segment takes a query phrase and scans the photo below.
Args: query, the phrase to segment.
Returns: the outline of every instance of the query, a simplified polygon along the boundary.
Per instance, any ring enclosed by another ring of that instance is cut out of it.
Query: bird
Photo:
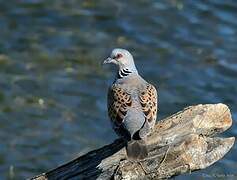
[[[147,136],[151,133],[154,128],[156,122],[157,114],[157,92],[156,87],[144,80],[139,74],[135,65],[133,56],[128,50],[120,48],[114,48],[109,57],[103,61],[103,64],[115,64],[117,67],[117,74],[114,81],[108,89],[107,104],[108,114],[111,121],[112,126],[117,135],[126,141],[126,152],[128,159],[135,160],[145,159],[148,155],[147,142]]]

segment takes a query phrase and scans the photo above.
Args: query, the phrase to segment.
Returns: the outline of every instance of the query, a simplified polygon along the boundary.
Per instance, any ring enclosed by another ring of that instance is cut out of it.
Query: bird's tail
[[[146,158],[148,156],[148,152],[146,144],[144,140],[132,140],[128,142],[127,145],[126,149],[128,158],[133,160],[142,159]]]

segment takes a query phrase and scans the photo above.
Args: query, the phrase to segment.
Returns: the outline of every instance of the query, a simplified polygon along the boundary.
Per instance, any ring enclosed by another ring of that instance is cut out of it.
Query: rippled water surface
[[[159,119],[180,110],[188,105],[223,102],[230,106],[233,116],[237,120],[237,0],[200,0],[190,1],[172,0],[154,1],[143,0],[129,1],[89,0],[85,1],[67,0],[56,1],[38,0],[9,0],[0,2],[0,175],[1,179],[23,179],[45,171],[70,160],[90,150],[100,147],[113,141],[116,137],[110,126],[107,116],[106,103],[106,96],[107,88],[114,76],[112,69],[100,67],[100,62],[107,57],[113,47],[121,47],[129,49],[134,55],[137,66],[141,75],[159,88]],[[207,169],[193,173],[192,177],[200,178],[208,174],[236,174],[237,164],[237,147],[235,146],[223,159]],[[233,127],[224,134],[230,136],[237,136],[237,126],[234,120]],[[191,175],[184,175],[179,177],[189,179]]]

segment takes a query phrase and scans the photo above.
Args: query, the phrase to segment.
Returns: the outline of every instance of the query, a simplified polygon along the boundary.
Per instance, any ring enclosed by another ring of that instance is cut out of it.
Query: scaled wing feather
[[[108,110],[109,116],[113,123],[117,124],[115,125],[119,125],[123,122],[124,118],[126,115],[129,107],[131,107],[132,103],[131,96],[127,93],[121,88],[114,85],[109,89],[108,94]]]
[[[146,119],[148,122],[152,122],[156,120],[157,108],[157,94],[156,90],[154,86],[150,84],[148,84],[145,89],[141,92],[139,97],[141,106],[142,106],[142,110],[144,114]]]

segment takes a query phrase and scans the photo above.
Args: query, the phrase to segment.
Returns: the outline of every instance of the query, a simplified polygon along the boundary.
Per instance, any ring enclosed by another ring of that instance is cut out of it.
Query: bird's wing
[[[132,100],[130,94],[129,94],[124,90],[122,88],[115,85],[113,85],[113,86],[109,88],[108,95],[108,113],[111,120],[115,125],[119,125],[123,122],[124,118],[126,116],[129,106],[130,108],[132,104]]]
[[[140,92],[139,98],[143,113],[144,113],[146,120],[150,123],[155,123],[157,111],[157,92],[154,86],[150,84],[146,84],[148,85]]]

